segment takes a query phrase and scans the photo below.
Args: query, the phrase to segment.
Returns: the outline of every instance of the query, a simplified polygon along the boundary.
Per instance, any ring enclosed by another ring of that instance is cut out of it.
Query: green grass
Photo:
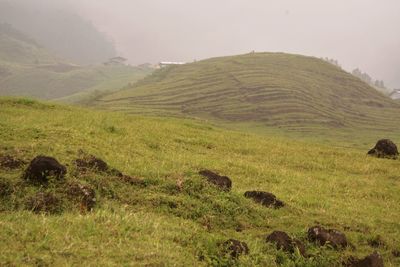
[[[73,103],[89,99],[94,95],[109,90],[116,90],[124,87],[141,79],[153,71],[150,69],[144,69],[136,67],[124,66],[115,66],[111,67],[101,66],[92,66],[82,67],[67,65],[70,69],[63,71],[56,71],[62,64],[57,63],[52,65],[19,65],[13,64],[1,65],[6,69],[9,74],[2,78],[0,76],[0,95],[7,96],[23,96],[44,99],[57,99],[64,102]]]
[[[138,114],[205,118],[222,123],[250,123],[258,126],[280,128],[293,131],[304,132],[318,130],[328,132],[334,129],[357,129],[381,131],[398,131],[398,115],[400,106],[359,79],[337,67],[317,58],[279,53],[253,53],[244,55],[209,59],[180,66],[173,66],[156,71],[150,76],[129,88],[100,97],[93,104],[103,108]]]
[[[366,131],[363,143],[348,141],[348,147],[323,144],[318,140],[300,141],[271,132],[260,135],[226,130],[200,120],[172,118],[155,118],[114,113],[42,103],[24,99],[0,99],[0,154],[9,154],[27,161],[40,154],[56,157],[60,162],[67,165],[68,173],[64,181],[53,181],[46,187],[40,188],[22,181],[23,168],[14,171],[0,170],[0,180],[10,188],[0,199],[0,251],[0,265],[72,265],[197,266],[208,265],[277,266],[277,260],[284,266],[340,266],[341,261],[350,255],[363,256],[377,250],[384,256],[386,266],[400,266],[400,260],[392,255],[392,250],[399,249],[400,230],[399,185],[399,160],[378,159],[366,156],[366,151],[375,144]],[[51,192],[60,197],[65,196],[65,189],[70,181],[88,185],[96,190],[97,204],[91,213],[81,214],[75,204],[66,198],[61,199],[60,212],[54,214],[36,214],[25,209],[27,200],[39,191]],[[82,174],[76,170],[73,162],[81,149],[102,158],[112,167],[132,176],[140,177],[146,182],[142,185],[129,185],[109,174],[93,172]],[[319,223],[343,231],[357,250],[334,251],[328,248],[319,248],[305,240],[307,228]],[[264,242],[264,236],[274,230],[283,230],[306,242],[307,250],[315,256],[306,260],[298,256],[290,257]],[[288,205],[280,210],[264,208],[243,197],[246,190],[265,190],[275,194]],[[205,167],[231,177],[234,186],[230,193],[221,192],[204,182],[197,172]],[[251,253],[234,262],[221,253],[218,243],[231,237],[248,243]],[[373,248],[368,245],[368,240],[382,236],[386,246]]]

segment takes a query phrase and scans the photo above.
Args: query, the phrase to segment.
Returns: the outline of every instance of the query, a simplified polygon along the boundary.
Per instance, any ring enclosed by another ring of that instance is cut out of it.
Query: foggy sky
[[[245,53],[252,51],[277,51],[295,53],[337,59],[345,69],[351,70],[357,67],[368,73],[376,79],[382,79],[391,87],[400,88],[400,1],[396,0],[64,0],[73,6],[84,16],[90,20],[101,30],[113,39],[120,55],[127,57],[133,65],[147,62],[156,63],[160,61],[192,61],[217,56]]]

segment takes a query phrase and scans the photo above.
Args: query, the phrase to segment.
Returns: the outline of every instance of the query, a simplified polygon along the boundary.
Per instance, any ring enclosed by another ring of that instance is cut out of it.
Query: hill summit
[[[358,127],[391,128],[395,114],[400,111],[400,106],[359,79],[337,67],[318,58],[281,53],[251,53],[243,55],[215,58],[183,65],[162,68],[131,88],[116,92],[99,99],[97,104],[104,107],[132,112],[156,114],[183,115],[233,122],[257,122],[268,126],[291,127]]]

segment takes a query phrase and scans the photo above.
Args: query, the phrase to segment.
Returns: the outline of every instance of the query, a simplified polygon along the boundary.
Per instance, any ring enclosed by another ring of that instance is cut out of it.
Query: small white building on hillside
[[[178,65],[183,65],[187,63],[183,62],[171,62],[163,61],[165,62],[160,62],[159,65],[160,69],[161,68],[169,66]]]
[[[395,89],[390,95],[391,98],[394,99],[400,99],[400,89]]]

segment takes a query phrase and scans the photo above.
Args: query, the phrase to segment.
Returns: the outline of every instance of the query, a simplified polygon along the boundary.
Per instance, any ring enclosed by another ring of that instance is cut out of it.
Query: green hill
[[[127,66],[80,66],[71,63],[54,55],[38,44],[32,39],[24,34],[14,29],[11,25],[5,24],[0,24],[0,95],[7,96],[24,96],[45,99],[57,99],[62,98],[63,101],[74,102],[89,98],[94,94],[110,90],[120,89],[141,79],[153,71],[149,68],[142,68]]]
[[[18,31],[8,24],[0,23],[0,63],[9,62],[15,63],[30,64],[52,64],[56,63],[59,59],[58,59],[44,48],[37,44],[34,40]]]
[[[109,109],[148,114],[197,117],[229,122],[279,127],[300,131],[306,131],[317,128],[343,128],[396,131],[398,127],[400,106],[359,79],[337,67],[317,58],[279,53],[253,53],[244,55],[209,59],[180,66],[173,66],[161,69],[132,88],[119,91],[98,99],[97,105]]]
[[[109,67],[103,66],[95,66],[83,67],[66,64],[59,64],[30,66],[8,66],[5,68],[9,75],[0,80],[0,95],[7,96],[25,96],[43,99],[61,99],[62,101],[73,102],[79,101],[83,98],[89,97],[97,91],[103,92],[103,91],[120,89],[131,83],[133,83],[151,73],[152,69],[144,69],[136,67],[124,66],[113,66]]]
[[[383,256],[386,266],[400,266],[398,257],[400,232],[399,160],[379,159],[365,155],[376,140],[365,138],[366,144],[355,148],[321,145],[317,141],[303,142],[273,135],[263,136],[228,131],[200,121],[184,119],[152,118],[41,103],[23,99],[0,99],[0,157],[8,156],[26,162],[12,170],[0,166],[0,265],[105,266],[287,266],[339,266],[350,255],[362,257],[376,250]],[[22,179],[26,163],[38,155],[53,156],[67,167],[67,176],[61,180],[51,180],[46,186],[38,186]],[[307,229],[317,224],[342,231],[353,245],[343,250],[320,247],[306,239]],[[297,254],[292,256],[276,249],[274,245],[265,242],[265,236],[275,230],[282,230],[304,242],[310,257],[304,258]],[[80,170],[74,161],[85,152],[100,157],[110,166],[132,177],[120,177],[113,171]],[[242,196],[246,190],[264,190],[273,193],[287,205],[280,209],[266,208]],[[196,173],[203,169],[209,169],[231,177],[233,184],[231,192],[224,192],[207,183]],[[219,244],[230,238],[247,242],[250,253],[235,261],[226,256]],[[92,212],[85,211],[77,195],[82,189],[95,191],[95,203]]]

